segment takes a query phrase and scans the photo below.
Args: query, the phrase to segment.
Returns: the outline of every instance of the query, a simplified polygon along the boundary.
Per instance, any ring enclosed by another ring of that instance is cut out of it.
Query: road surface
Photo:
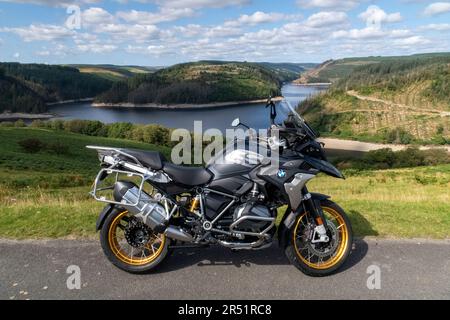
[[[385,149],[390,149],[394,151],[399,151],[404,150],[412,146],[411,145],[389,144],[373,143],[357,141],[352,140],[348,140],[329,138],[319,138],[318,141],[325,143],[325,150],[331,152],[336,151],[340,151],[358,153],[363,153],[376,150]],[[443,149],[450,153],[450,146],[419,146],[419,150]]]
[[[313,278],[306,276],[289,264],[277,246],[261,251],[235,253],[223,248],[193,249],[176,251],[154,274],[138,275],[128,274],[112,266],[104,256],[97,241],[54,240],[48,241],[20,241],[0,240],[0,299],[323,299],[450,299],[450,240],[439,241],[399,240],[381,240],[371,239],[357,241],[353,252],[344,268],[337,274],[323,278]],[[72,265],[80,266],[80,289],[67,289],[67,268]],[[368,280],[372,288],[378,286],[372,270],[380,270],[380,289],[368,289]]]

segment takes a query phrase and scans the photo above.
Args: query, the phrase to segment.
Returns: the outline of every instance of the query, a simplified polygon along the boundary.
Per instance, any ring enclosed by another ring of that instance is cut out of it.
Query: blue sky
[[[391,1],[383,0],[291,0],[279,1],[257,0],[102,0],[0,0],[0,61],[9,61],[51,63],[110,63],[115,64],[159,66],[204,59],[288,62],[320,62],[332,58],[375,55],[397,55],[441,51],[450,51],[450,1],[408,0]]]

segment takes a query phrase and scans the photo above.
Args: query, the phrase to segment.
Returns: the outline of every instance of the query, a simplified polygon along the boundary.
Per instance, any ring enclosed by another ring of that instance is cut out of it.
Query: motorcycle
[[[257,250],[270,247],[276,239],[290,262],[305,274],[312,276],[324,276],[332,274],[343,265],[350,253],[352,245],[352,229],[349,219],[343,209],[330,200],[329,196],[309,191],[306,184],[321,172],[333,177],[345,179],[341,172],[328,162],[321,143],[317,141],[318,135],[287,101],[282,102],[288,107],[289,115],[282,124],[276,124],[277,106],[270,98],[266,106],[270,109],[270,128],[268,138],[246,137],[244,142],[237,147],[236,139],[228,144],[219,155],[210,160],[205,167],[192,167],[176,165],[166,160],[161,153],[141,150],[92,146],[86,147],[97,150],[102,167],[95,180],[91,194],[98,201],[105,202],[106,206],[98,217],[96,228],[100,233],[101,246],[108,259],[117,267],[131,273],[143,273],[155,269],[174,249],[217,245],[236,250]],[[247,126],[237,119],[231,124],[234,128]]]

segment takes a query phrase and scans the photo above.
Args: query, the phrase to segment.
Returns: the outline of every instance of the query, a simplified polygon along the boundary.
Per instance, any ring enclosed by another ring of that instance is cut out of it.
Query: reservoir
[[[128,122],[138,124],[158,124],[172,128],[184,128],[192,131],[194,125],[194,121],[202,121],[203,129],[216,128],[222,130],[229,128],[231,123],[234,119],[239,117],[241,121],[250,127],[257,129],[267,128],[270,122],[269,115],[269,109],[265,109],[265,104],[243,104],[226,107],[221,107],[201,109],[168,110],[143,108],[94,108],[90,102],[83,102],[79,103],[55,105],[49,107],[49,112],[56,114],[62,119],[67,120],[71,119],[98,120],[105,123],[124,122]],[[283,96],[295,107],[298,103],[311,96],[319,92],[327,89],[327,87],[321,86],[304,86],[287,84],[282,87]],[[287,112],[287,108],[279,104],[277,121],[280,122],[286,118]]]

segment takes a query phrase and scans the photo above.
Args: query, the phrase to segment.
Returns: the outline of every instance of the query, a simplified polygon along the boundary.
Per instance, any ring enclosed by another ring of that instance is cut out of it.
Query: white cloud
[[[242,35],[242,30],[237,28],[224,26],[215,26],[217,27],[213,27],[206,29],[204,35],[208,38],[217,38],[230,37]]]
[[[450,12],[450,2],[435,2],[437,3],[433,3],[426,7],[425,11],[424,9],[424,14],[430,16],[432,16],[445,13]]]
[[[330,27],[339,24],[343,24],[347,22],[347,17],[346,13],[342,12],[319,12],[308,17],[305,23],[306,26],[316,28],[326,27]]]
[[[155,39],[159,38],[161,34],[160,30],[156,26],[152,25],[142,25],[134,24],[136,25],[120,24],[106,24],[97,26],[97,28],[93,29],[93,32],[100,34],[104,33],[112,37],[116,40],[125,41],[143,41]]]
[[[357,0],[297,0],[297,4],[301,7],[304,8],[325,8],[329,9],[332,8],[336,8],[342,10],[347,10],[355,8],[359,3],[364,2],[365,1]]]
[[[443,23],[439,24],[430,24],[422,26],[419,27],[419,30],[424,31],[446,31],[450,30],[450,24],[448,23]]]
[[[35,25],[33,24],[28,27],[6,28],[0,28],[0,32],[9,32],[14,33],[20,36],[23,40],[27,42],[36,41],[50,41],[57,40],[69,37],[75,34],[75,32],[66,28],[61,26],[51,25]]]
[[[260,11],[258,11],[250,15],[242,15],[237,19],[228,21],[224,24],[227,26],[237,26],[248,25],[253,26],[266,23],[271,23],[285,19],[291,19],[287,15],[279,13],[271,12],[273,13],[267,13]]]
[[[13,3],[30,4],[31,4],[56,7],[65,7],[69,5],[78,4],[94,4],[99,3],[103,0],[49,0],[0,0],[0,2],[9,2]]]
[[[102,53],[108,53],[113,51],[119,48],[115,45],[109,44],[105,44],[91,43],[89,44],[81,44],[77,45],[77,49],[82,52]]]
[[[427,39],[422,36],[413,36],[402,39],[398,39],[393,42],[393,45],[403,47],[408,47],[418,45],[423,45],[431,43],[431,41]]]
[[[107,11],[102,8],[96,7],[92,7],[88,9],[87,9],[82,12],[82,24],[86,26],[111,23],[114,21],[114,17]]]
[[[138,54],[143,54],[152,56],[157,57],[170,55],[175,53],[176,51],[169,47],[164,45],[150,45],[146,47],[144,46],[138,46],[128,45],[125,51],[129,53]]]
[[[154,2],[162,7],[171,8],[189,8],[193,9],[210,8],[221,8],[229,6],[242,6],[251,3],[251,0],[155,0],[145,1],[143,2]]]
[[[181,18],[189,17],[193,17],[195,15],[195,11],[190,8],[166,8],[162,7],[159,12],[152,12],[132,10],[130,11],[120,11],[115,15],[125,21],[134,23],[143,24],[157,24],[163,22],[175,21]]]
[[[41,50],[34,52],[38,56],[44,57],[51,56],[66,56],[70,51],[65,45],[61,44],[55,44],[57,45],[52,45],[50,49],[46,46],[42,47]]]
[[[346,38],[356,40],[378,39],[386,36],[386,32],[378,28],[366,27],[368,28],[360,29],[342,30],[336,31],[332,33],[332,38],[340,39],[341,38]]]
[[[382,23],[392,23],[399,22],[403,19],[399,12],[389,14],[377,6],[375,5],[370,5],[366,10],[366,11],[360,14],[359,17],[366,22],[367,26],[371,26],[380,27]]]
[[[13,54],[13,57],[17,59],[20,58],[20,54],[21,53],[17,52]]]

